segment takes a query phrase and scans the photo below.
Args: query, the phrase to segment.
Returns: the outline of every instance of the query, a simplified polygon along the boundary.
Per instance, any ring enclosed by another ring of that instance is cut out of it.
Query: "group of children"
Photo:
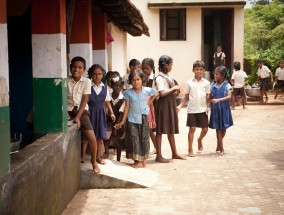
[[[129,64],[130,72],[122,78],[118,72],[109,71],[107,74],[100,65],[94,64],[88,71],[89,78],[83,77],[86,66],[85,60],[80,57],[73,58],[70,65],[71,75],[68,79],[68,111],[70,119],[75,122],[82,132],[82,147],[81,162],[85,162],[85,152],[88,144],[91,152],[91,161],[94,172],[99,173],[100,169],[98,164],[106,164],[102,158],[102,147],[104,143],[106,157],[108,157],[109,146],[117,149],[117,160],[120,160],[121,152],[125,148],[127,158],[134,161],[132,167],[137,168],[146,167],[146,162],[150,153],[150,136],[154,146],[156,155],[156,161],[165,163],[171,161],[162,157],[162,134],[167,134],[172,153],[172,159],[187,159],[177,153],[174,134],[179,134],[178,119],[178,111],[187,103],[187,109],[188,143],[189,147],[188,156],[192,157],[196,156],[193,152],[193,144],[194,134],[197,127],[201,128],[201,132],[198,138],[198,150],[203,151],[202,141],[209,128],[216,129],[217,144],[216,151],[220,157],[224,155],[223,139],[226,133],[226,129],[233,125],[233,121],[230,106],[230,101],[232,93],[232,86],[225,80],[227,71],[225,66],[217,66],[214,72],[214,80],[212,84],[202,77],[205,71],[205,63],[200,60],[193,62],[193,69],[194,77],[186,82],[186,94],[181,104],[177,107],[176,98],[180,91],[178,84],[170,74],[173,66],[173,59],[166,55],[159,57],[159,74],[155,74],[154,61],[150,58],[145,58],[141,65],[138,60],[132,59]],[[234,88],[238,88],[239,78],[245,76],[241,72],[232,77]],[[236,71],[240,71],[240,63],[235,61],[234,66]],[[210,119],[207,118],[211,108]],[[104,76],[107,83],[103,83]]]

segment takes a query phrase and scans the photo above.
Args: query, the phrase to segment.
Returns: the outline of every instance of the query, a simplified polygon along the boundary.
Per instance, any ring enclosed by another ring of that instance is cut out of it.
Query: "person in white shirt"
[[[266,103],[268,100],[267,92],[269,89],[269,85],[270,81],[273,82],[273,78],[272,74],[270,70],[267,66],[263,65],[263,61],[262,59],[258,59],[257,61],[258,69],[257,75],[258,75],[257,81],[258,83],[260,79],[260,91],[261,103],[263,103],[263,96],[264,94],[266,98],[265,101]],[[270,79],[269,81],[269,77]]]
[[[141,64],[139,60],[135,59],[131,59],[129,62],[129,69],[130,69],[128,73],[123,76],[122,78],[124,82],[123,90],[126,90],[132,88],[131,82],[130,84],[128,81],[129,75],[131,71],[140,70],[141,70]]]
[[[193,140],[195,131],[197,127],[201,128],[201,132],[198,139],[198,150],[201,151],[203,150],[203,146],[202,141],[207,133],[208,129],[208,122],[209,102],[210,86],[210,82],[202,77],[205,70],[205,66],[204,61],[198,60],[193,63],[193,68],[192,70],[194,74],[194,78],[191,79],[186,82],[186,92],[185,97],[178,107],[178,111],[182,107],[188,102],[187,109],[187,126],[189,127],[188,138],[188,143],[189,147],[188,154],[189,157],[194,157],[196,156],[193,151]]]
[[[243,107],[244,110],[245,108],[245,96],[246,98],[245,91],[245,87],[244,89],[246,78],[247,80],[247,75],[245,71],[240,70],[241,66],[240,62],[236,61],[233,65],[234,67],[234,71],[232,76],[231,81],[233,88],[233,96],[232,109],[235,109],[235,104],[237,100],[238,102],[238,97],[241,96]]]
[[[277,87],[276,93],[274,99],[276,99],[278,95],[282,88],[283,90],[284,86],[284,60],[280,60],[279,63],[279,68],[276,69],[275,76],[275,82],[277,83],[276,87]]]

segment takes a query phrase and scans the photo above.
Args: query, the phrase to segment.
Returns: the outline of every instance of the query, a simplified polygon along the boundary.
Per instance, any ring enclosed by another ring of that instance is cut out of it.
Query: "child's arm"
[[[116,118],[113,111],[111,106],[110,101],[105,101],[105,104],[107,108],[111,115],[110,115],[113,122],[115,122]]]
[[[119,129],[120,128],[125,124],[126,120],[129,110],[129,100],[125,100],[125,104],[123,116],[121,122],[115,125],[116,126],[114,127]]]
[[[268,73],[270,74],[271,82],[272,84],[273,82],[273,76],[272,72]]]
[[[232,89],[228,89],[227,92],[227,96],[226,96],[222,98],[217,99],[213,99],[210,101],[214,104],[224,101],[230,100],[231,98]]]
[[[177,111],[179,114],[180,109],[188,102],[189,98],[189,94],[187,94],[189,93],[185,94],[185,96],[182,101],[177,107]]]
[[[154,107],[153,103],[151,104],[150,105],[150,109],[152,116],[152,127],[155,128],[156,126],[155,114]]]
[[[175,86],[169,89],[170,90],[165,90],[159,91],[159,95],[160,97],[164,97],[168,95],[173,93],[175,90],[179,90],[180,89],[178,85],[175,85]]]
[[[153,102],[158,95],[157,92],[155,95],[151,96],[147,104],[147,105],[151,106],[149,105],[153,104]]]
[[[209,114],[211,102],[210,103],[211,97],[211,93],[207,94],[206,95],[206,106],[207,104],[206,111],[207,116]]]
[[[77,128],[79,129],[81,125],[80,123],[80,119],[82,114],[85,109],[86,106],[89,99],[89,94],[83,94],[82,97],[78,112],[77,112],[76,116],[73,121],[73,122],[77,123]]]

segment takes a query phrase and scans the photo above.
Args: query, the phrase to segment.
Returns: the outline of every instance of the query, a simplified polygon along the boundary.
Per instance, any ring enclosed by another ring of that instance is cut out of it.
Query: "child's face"
[[[284,62],[280,62],[279,66],[281,67],[279,68],[284,68]]]
[[[217,81],[218,82],[223,80],[224,78],[219,71],[215,70],[214,73],[214,77],[215,81]]]
[[[199,78],[198,79],[202,78],[203,74],[205,70],[203,67],[194,67],[196,68],[192,68],[194,69],[192,70],[195,75],[195,78]]]
[[[220,46],[219,46],[216,48],[217,52],[221,52],[222,51],[222,47]]]
[[[258,62],[257,65],[259,68],[262,68],[262,62]]]
[[[141,65],[139,64],[135,64],[137,65],[134,65],[130,67],[131,71],[140,70],[141,70]]]
[[[96,69],[92,71],[91,76],[92,81],[96,84],[100,84],[103,77],[103,73],[101,69],[100,68],[96,68]]]
[[[118,94],[121,92],[123,88],[123,84],[121,82],[117,82],[112,84],[113,93]]]
[[[173,63],[169,63],[171,64],[167,64],[167,70],[169,73],[172,69],[173,65]]]
[[[76,62],[72,62],[74,63],[70,65],[70,70],[72,77],[72,78],[76,80],[76,79],[79,80],[85,71],[85,69],[84,64],[80,61],[74,61]]]
[[[131,83],[134,89],[138,89],[142,87],[142,81],[141,77],[137,74],[134,76],[133,77],[131,81]]]
[[[142,67],[143,73],[147,76],[149,76],[151,73],[153,69],[147,64],[143,64]]]

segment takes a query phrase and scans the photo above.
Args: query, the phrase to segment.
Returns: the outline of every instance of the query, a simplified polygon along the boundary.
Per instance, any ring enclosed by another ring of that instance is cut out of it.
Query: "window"
[[[184,9],[160,9],[160,40],[163,41],[186,40],[186,10]]]

